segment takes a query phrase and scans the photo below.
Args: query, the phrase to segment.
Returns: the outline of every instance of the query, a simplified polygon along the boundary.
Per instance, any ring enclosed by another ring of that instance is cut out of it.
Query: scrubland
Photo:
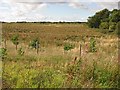
[[[2,74],[3,88],[116,88],[120,87],[120,81],[118,58],[118,39],[117,35],[111,34],[104,34],[95,29],[92,29],[88,28],[86,24],[51,24],[29,23],[3,23],[2,33],[2,39],[3,39],[1,47],[6,48],[6,54],[5,54],[3,59],[2,60],[2,66],[3,70]],[[30,41],[34,39],[34,38],[38,38],[40,43],[39,46],[39,51],[40,52],[36,53],[36,49],[32,49],[29,45]],[[16,50],[14,45],[11,41],[12,36],[17,34],[18,36],[19,34],[19,40],[18,49]],[[95,46],[90,47],[92,46],[90,41],[91,37],[93,37],[95,42]],[[72,48],[68,50],[65,49],[65,44],[72,45]],[[21,47],[24,53],[25,54],[19,55],[18,51]],[[90,51],[91,48],[95,48],[95,51]],[[81,49],[80,47],[81,44]]]

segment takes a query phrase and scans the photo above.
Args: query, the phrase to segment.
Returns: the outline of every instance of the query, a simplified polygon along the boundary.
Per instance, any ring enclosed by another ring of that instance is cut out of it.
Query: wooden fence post
[[[39,52],[39,42],[37,40],[36,45],[37,55]]]

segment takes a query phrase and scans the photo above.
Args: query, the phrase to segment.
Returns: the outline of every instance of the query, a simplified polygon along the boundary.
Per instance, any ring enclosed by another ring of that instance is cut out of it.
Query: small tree
[[[16,49],[17,51],[17,47],[19,43],[18,39],[19,40],[18,38],[20,37],[18,35],[14,35],[11,39],[11,40],[16,47]]]
[[[39,43],[40,45],[39,40],[37,37],[36,39],[34,39],[30,42],[29,46],[31,46],[31,47],[36,49],[37,53],[39,52]]]
[[[90,52],[96,52],[97,51],[96,48],[96,42],[94,38],[92,36],[90,39]]]

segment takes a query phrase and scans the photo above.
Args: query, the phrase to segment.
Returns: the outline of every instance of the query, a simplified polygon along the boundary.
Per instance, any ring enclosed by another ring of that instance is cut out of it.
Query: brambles
[[[18,38],[20,37],[18,35],[14,35],[11,39],[11,40],[16,47],[16,49],[17,51],[17,47],[19,43],[18,39],[19,40]]]

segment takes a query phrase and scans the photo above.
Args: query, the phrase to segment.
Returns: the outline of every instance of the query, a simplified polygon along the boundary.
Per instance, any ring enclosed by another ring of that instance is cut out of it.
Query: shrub
[[[64,46],[64,50],[67,51],[73,49],[74,49],[75,45],[68,43],[67,42]]]
[[[30,45],[31,47],[36,49],[39,48],[39,44],[40,44],[38,39],[36,39],[38,38],[34,39],[29,43],[29,47]]]
[[[82,72],[81,71],[82,67],[81,69],[82,62],[81,64],[81,59],[77,61],[76,61],[73,63],[68,64],[66,71],[66,72],[68,76],[67,75],[68,80],[67,78],[67,83],[65,83],[66,86],[71,87],[77,87],[81,88],[81,85],[82,87],[80,80],[81,82],[81,76]]]
[[[96,52],[97,51],[96,48],[96,42],[94,38],[92,36],[90,39],[90,52]]]
[[[100,28],[103,29],[109,29],[109,23],[107,22],[103,22],[100,24]]]
[[[116,27],[116,23],[114,22],[110,22],[109,25],[109,32],[111,32],[115,31]]]
[[[120,30],[119,32],[120,27],[120,23],[119,21],[116,25],[116,29],[115,32],[119,37],[120,35]]]
[[[2,59],[6,58],[7,52],[6,53],[7,49],[3,48],[0,48],[0,57],[2,57]]]
[[[37,37],[36,39],[34,39],[30,42],[29,46],[31,46],[31,47],[36,49],[37,51],[37,55],[39,50],[39,45],[40,43]]]
[[[18,35],[14,35],[11,39],[11,41],[12,41],[15,46],[16,44],[16,49],[17,51],[17,46],[19,43],[18,39],[19,40],[18,38],[20,37]]]

